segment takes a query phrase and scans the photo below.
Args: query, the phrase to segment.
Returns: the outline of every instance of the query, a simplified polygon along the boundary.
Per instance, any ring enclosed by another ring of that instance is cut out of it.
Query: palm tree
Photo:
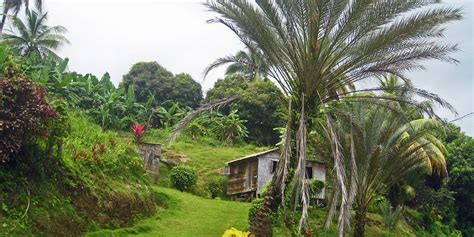
[[[49,55],[57,59],[61,58],[54,52],[59,48],[65,44],[71,43],[64,36],[63,34],[67,33],[67,29],[62,26],[54,26],[50,27],[45,24],[47,20],[47,13],[32,11],[28,10],[26,13],[26,22],[21,21],[18,17],[13,17],[13,26],[15,30],[10,33],[4,33],[1,37],[6,43],[19,50],[22,55],[27,55],[33,53],[37,53],[41,58]]]
[[[227,68],[225,74],[227,75],[235,73],[241,74],[247,78],[253,80],[261,77],[265,78],[268,73],[268,68],[264,61],[259,58],[261,57],[252,51],[248,50],[241,50],[235,55],[220,58],[215,61],[205,69],[204,75],[206,76],[212,70],[220,66],[231,63]]]
[[[377,194],[385,194],[395,184],[414,171],[423,168],[429,173],[435,173],[443,177],[447,176],[446,162],[444,155],[446,151],[442,142],[431,134],[433,129],[442,127],[441,123],[436,120],[423,118],[414,120],[408,122],[398,113],[393,112],[393,108],[403,109],[396,103],[390,108],[363,103],[346,103],[336,112],[347,116],[338,116],[338,122],[333,131],[328,131],[327,135],[332,141],[336,135],[340,143],[337,148],[332,144],[327,145],[332,148],[333,154],[341,156],[347,167],[344,174],[346,178],[345,182],[353,184],[356,191],[354,202],[356,211],[354,237],[364,237],[367,210]],[[326,225],[331,223],[332,215],[328,215]],[[351,183],[351,177],[356,175],[357,182]]]
[[[22,6],[24,5],[27,11],[29,8],[29,0],[4,0],[3,3],[3,13],[2,18],[0,24],[0,34],[2,33],[7,17],[8,12],[12,10],[15,17],[16,17],[19,12],[20,11]],[[35,0],[35,2],[37,9],[42,10],[43,0]]]
[[[303,210],[299,225],[300,230],[305,228],[307,222],[308,188],[304,179],[308,127],[312,127],[312,118],[332,100],[369,100],[372,95],[354,97],[353,91],[341,93],[341,89],[359,81],[389,73],[404,78],[404,72],[422,68],[420,64],[421,60],[434,59],[449,62],[457,62],[449,54],[457,50],[457,46],[443,43],[438,39],[443,36],[442,24],[463,18],[460,9],[441,7],[431,7],[431,3],[426,1],[408,1],[330,0],[323,1],[309,0],[260,0],[255,3],[248,0],[209,0],[205,6],[220,15],[209,22],[220,23],[232,30],[245,46],[260,57],[269,68],[268,74],[293,101],[291,114],[296,117],[295,124],[287,124],[287,143],[296,138],[296,156],[289,155],[291,146],[286,145],[279,163],[278,172],[273,176],[271,185],[251,229],[257,236],[271,236],[271,226],[270,213],[278,208],[287,179],[289,158],[296,157],[295,187]],[[338,232],[341,237],[349,226],[350,209],[356,191],[347,184],[343,174],[345,169],[340,157],[335,156],[334,166],[337,181],[336,188],[341,194],[341,207]],[[423,97],[435,100],[445,107],[450,105],[434,95],[418,89],[404,87],[399,90],[409,90]],[[398,98],[383,96],[387,100],[398,100]],[[417,101],[406,101],[416,105]],[[296,130],[294,136],[290,130]]]

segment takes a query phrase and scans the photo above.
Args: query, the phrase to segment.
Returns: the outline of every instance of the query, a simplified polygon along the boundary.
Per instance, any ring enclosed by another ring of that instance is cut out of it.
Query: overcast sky
[[[156,61],[174,73],[187,72],[202,85],[204,92],[212,87],[215,81],[223,75],[224,68],[213,71],[204,82],[201,74],[203,69],[218,57],[235,53],[244,47],[230,31],[220,24],[207,24],[205,21],[215,16],[202,5],[200,0],[46,0],[46,8],[49,12],[49,25],[64,25],[69,31],[67,36],[71,43],[60,50],[59,55],[70,58],[70,69],[82,73],[91,73],[100,76],[106,72],[110,72],[113,82],[117,85],[133,64],[140,61]],[[461,116],[474,111],[473,56],[473,21],[473,12],[474,0],[444,0],[451,5],[463,7],[465,14],[464,20],[448,25],[447,41],[459,44],[462,51],[453,55],[462,63],[455,65],[432,61],[425,63],[427,70],[409,74],[416,86],[438,94],[454,105]],[[467,134],[474,135],[474,115],[457,122]],[[455,116],[439,108],[438,114],[452,120]]]

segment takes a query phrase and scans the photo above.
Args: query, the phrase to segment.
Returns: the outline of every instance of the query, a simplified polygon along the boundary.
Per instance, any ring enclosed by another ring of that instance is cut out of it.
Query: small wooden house
[[[276,170],[280,156],[278,148],[273,149],[247,156],[227,162],[227,165],[225,169],[225,174],[228,175],[228,185],[227,194],[231,196],[232,199],[244,199],[249,200],[260,195],[266,184],[271,180],[273,175]],[[308,179],[325,181],[325,164],[321,162],[308,160],[306,163],[306,174]],[[324,198],[324,190],[317,198],[322,199]]]

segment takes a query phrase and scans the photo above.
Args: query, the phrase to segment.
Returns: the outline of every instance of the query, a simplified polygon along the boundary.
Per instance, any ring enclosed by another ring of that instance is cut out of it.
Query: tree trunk
[[[276,175],[274,175],[268,191],[260,208],[257,212],[254,220],[251,224],[250,230],[253,235],[257,237],[272,237],[272,221],[271,217],[272,213],[277,210],[281,202],[281,185],[277,184],[276,179],[277,181]]]
[[[363,206],[358,206],[356,210],[355,221],[355,225],[353,237],[364,237],[365,227],[367,220],[367,207]]]

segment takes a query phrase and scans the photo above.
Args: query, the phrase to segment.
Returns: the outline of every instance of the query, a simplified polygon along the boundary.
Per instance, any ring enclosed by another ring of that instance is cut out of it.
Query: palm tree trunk
[[[365,206],[358,206],[356,210],[355,221],[355,225],[353,237],[364,237],[365,233],[365,227],[367,220],[367,207]]]
[[[250,230],[253,235],[260,237],[272,237],[272,221],[271,217],[272,213],[277,210],[281,202],[281,185],[276,182],[278,180],[277,175],[274,175],[268,191],[260,208],[257,212],[254,220],[251,226]]]
[[[282,203],[285,187],[290,182],[292,174],[288,174],[288,167],[291,155],[291,128],[292,124],[291,113],[291,97],[288,102],[288,108],[289,114],[286,131],[286,136],[284,140],[284,148],[280,155],[280,162],[278,162],[278,168],[272,178],[268,191],[260,208],[256,214],[250,229],[255,236],[262,237],[268,237],[272,236],[272,223],[271,214],[277,211],[279,207]]]

